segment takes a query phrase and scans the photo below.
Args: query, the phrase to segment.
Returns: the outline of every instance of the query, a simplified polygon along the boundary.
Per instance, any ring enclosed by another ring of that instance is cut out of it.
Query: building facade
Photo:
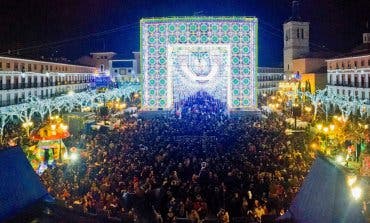
[[[311,89],[301,89],[301,90],[306,91],[310,91],[310,92],[315,94],[316,90],[323,89],[325,88],[327,83],[326,72],[326,64],[325,59],[316,57],[312,58],[307,56],[303,58],[295,59],[292,61],[292,65],[294,73],[293,76],[298,76],[299,81],[301,81],[301,86],[304,88],[305,84],[307,81],[310,83]]]
[[[257,78],[258,86],[258,91],[257,89],[258,96],[265,95],[269,95],[273,94],[278,90],[279,82],[283,81],[284,79],[284,72],[283,68],[262,67],[258,68]]]
[[[365,33],[363,36],[363,44],[357,47],[349,53],[339,56],[339,57],[326,60],[327,64],[327,75],[328,89],[334,93],[340,95],[355,97],[362,100],[366,100],[367,108],[367,114],[370,114],[370,40],[367,38],[370,37],[370,33]]]
[[[110,60],[109,63],[110,73],[112,77],[113,78],[114,78],[116,82],[138,82],[139,80],[138,65],[137,60],[133,59],[129,60]]]
[[[89,87],[89,83],[93,80],[96,69],[92,67],[81,66],[68,64],[64,64],[42,61],[5,57],[0,57],[1,70],[0,73],[0,106],[5,106],[20,103],[28,96],[35,96],[43,98],[53,97],[71,91],[79,92],[85,90]]]

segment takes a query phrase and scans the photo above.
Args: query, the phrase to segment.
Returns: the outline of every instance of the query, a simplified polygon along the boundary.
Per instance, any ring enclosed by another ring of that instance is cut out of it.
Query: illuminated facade
[[[44,98],[52,97],[72,91],[79,92],[87,89],[94,76],[96,69],[92,67],[50,62],[24,59],[7,57],[0,57],[0,106],[5,106],[20,103],[27,97],[34,96]]]
[[[171,110],[178,103],[199,91],[205,91],[222,102],[226,103],[229,110],[253,110],[256,106],[257,45],[257,19],[246,17],[182,17],[178,18],[157,18],[141,20],[141,39],[143,90],[143,110]]]
[[[264,94],[267,95],[273,94],[278,91],[279,83],[280,81],[281,83],[284,79],[284,72],[283,68],[263,67],[259,67],[258,70],[257,83],[258,81],[258,94],[259,96]]]

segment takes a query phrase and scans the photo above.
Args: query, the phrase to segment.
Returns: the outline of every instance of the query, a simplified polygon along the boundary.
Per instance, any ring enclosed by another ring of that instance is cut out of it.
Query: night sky
[[[211,16],[256,16],[259,20],[259,66],[282,66],[282,53],[283,42],[282,25],[291,15],[290,0],[161,0],[152,1],[147,0],[25,0],[0,0],[0,54],[10,50],[27,48],[18,52],[25,57],[56,56],[63,56],[73,60],[92,51],[113,51],[128,57],[132,57],[131,51],[139,51],[139,20],[143,17],[186,16],[198,15]],[[344,52],[361,43],[366,21],[370,20],[370,0],[302,0],[300,9],[302,18],[311,23],[311,50]]]

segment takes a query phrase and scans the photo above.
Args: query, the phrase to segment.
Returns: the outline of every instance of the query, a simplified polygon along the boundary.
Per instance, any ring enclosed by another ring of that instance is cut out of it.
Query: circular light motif
[[[214,43],[218,43],[219,40],[217,36],[212,36],[212,42]]]
[[[149,81],[149,85],[153,85],[152,86],[155,84],[155,80],[154,79],[150,79]]]
[[[169,42],[171,43],[175,43],[176,41],[176,37],[172,35],[170,36],[169,37]]]
[[[233,29],[235,32],[239,31],[239,26],[236,24],[233,25]]]
[[[239,90],[238,89],[234,89],[233,91],[233,95],[239,95]]]
[[[250,42],[250,38],[247,34],[247,36],[244,36],[242,39],[243,42],[248,43]]]
[[[164,43],[165,42],[165,38],[166,37],[162,36],[160,37],[159,38],[159,43]]]
[[[155,52],[155,47],[149,47],[149,54],[154,54]]]
[[[196,35],[191,35],[190,38],[190,42],[194,43],[197,42],[197,38]]]
[[[164,89],[160,89],[159,92],[160,95],[162,96],[166,94],[166,90]]]
[[[244,57],[243,59],[243,63],[248,64],[250,63],[250,58],[248,57]]]
[[[239,100],[237,99],[236,98],[233,102],[234,105],[239,106],[240,104]]]
[[[207,43],[208,41],[208,37],[206,35],[202,35],[204,36],[201,36],[201,42],[203,43]]]
[[[170,32],[174,32],[175,30],[175,26],[172,24],[171,23],[168,27],[168,29]]]
[[[190,25],[190,30],[191,32],[195,32],[197,29],[197,25],[193,24]]]
[[[180,42],[185,43],[186,41],[186,37],[184,36],[180,36]]]
[[[222,38],[222,42],[227,43],[229,42],[229,36],[228,35],[224,35]]]
[[[152,65],[156,64],[155,63],[155,59],[154,58],[150,58],[149,60],[149,64]]]
[[[212,25],[212,30],[213,32],[217,32],[218,30],[218,26],[216,25]]]
[[[233,52],[234,53],[239,53],[239,47],[235,46],[235,48],[234,46],[232,50]]]
[[[167,51],[166,50],[164,47],[160,47],[159,49],[159,53],[162,54],[163,54]]]
[[[250,101],[248,99],[244,99],[243,102],[244,107],[245,106],[249,106],[250,105]]]
[[[164,33],[166,29],[164,25],[160,25],[159,28],[159,32],[163,33],[163,31]]]
[[[250,95],[250,93],[249,89],[244,89],[243,92],[244,95]]]
[[[149,92],[150,95],[154,95],[155,94],[155,90],[154,89],[150,89]]]
[[[239,84],[239,80],[235,78],[234,80],[233,78],[233,83],[234,85],[238,85]]]
[[[246,67],[248,68],[244,68],[243,71],[244,74],[250,74],[250,68]]]
[[[249,31],[250,29],[249,25],[243,25],[243,31]]]
[[[229,30],[229,25],[225,24],[223,26],[222,24],[222,29],[225,33],[226,32]]]
[[[149,37],[149,42],[150,44],[154,44],[156,40],[155,37]]]
[[[160,79],[159,84],[161,85],[165,85],[166,84],[166,80],[164,79]]]
[[[233,68],[233,74],[237,74],[235,75],[239,74],[239,68]]]
[[[149,26],[148,30],[151,34],[152,33],[155,31],[155,26]]]
[[[165,64],[166,63],[166,59],[162,57],[159,59],[159,63],[161,64]]]
[[[150,99],[149,102],[149,103],[151,106],[155,105],[155,100],[154,99]]]
[[[201,27],[201,31],[204,32],[208,31],[208,26],[206,24],[202,24]]]
[[[155,75],[156,72],[154,68],[150,68],[148,73],[150,74],[148,75]]]
[[[167,102],[163,99],[160,99],[159,102],[160,106],[164,106],[166,103]]]
[[[179,27],[179,28],[181,32],[185,32],[186,30],[186,25],[185,24],[181,24]]]
[[[249,85],[250,83],[250,82],[249,78],[245,78],[243,81],[244,86],[245,85]]]
[[[233,57],[232,62],[234,64],[239,64],[240,61],[238,57]]]
[[[250,51],[249,47],[247,46],[246,45],[243,49],[244,54],[245,53],[249,53]]]
[[[166,73],[166,69],[164,68],[160,68],[159,70],[159,74],[162,75],[164,75]]]
[[[240,40],[238,36],[234,36],[233,39],[234,44],[235,43],[239,42],[239,40]]]

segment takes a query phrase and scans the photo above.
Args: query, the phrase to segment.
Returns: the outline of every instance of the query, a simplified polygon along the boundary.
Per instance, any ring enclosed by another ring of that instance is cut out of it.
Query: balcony
[[[370,82],[331,82],[330,85],[335,86],[349,87],[360,88],[370,88]]]

